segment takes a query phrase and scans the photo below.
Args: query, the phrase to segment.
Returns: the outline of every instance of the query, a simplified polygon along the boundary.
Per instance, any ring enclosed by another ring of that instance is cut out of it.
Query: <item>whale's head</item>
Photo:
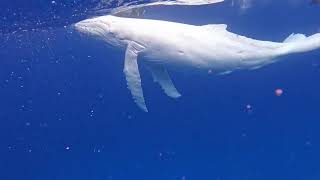
[[[99,37],[101,38],[104,37],[110,33],[111,19],[107,17],[109,16],[103,16],[105,17],[100,17],[89,19],[84,20],[74,24],[74,28],[79,32],[82,34],[90,36]]]
[[[84,20],[74,24],[74,28],[83,35],[95,38],[101,40],[105,41],[111,45],[116,46],[122,46],[125,44],[124,43],[120,37],[121,32],[119,32],[119,28],[115,28],[117,27],[117,18],[113,16],[109,15],[105,16],[103,16]]]

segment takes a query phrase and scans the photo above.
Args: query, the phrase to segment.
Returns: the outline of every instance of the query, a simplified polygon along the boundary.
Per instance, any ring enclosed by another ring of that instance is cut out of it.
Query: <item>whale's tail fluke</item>
[[[299,53],[301,53],[311,51],[313,50],[320,49],[320,33],[317,33],[308,37],[303,34],[292,34],[287,38],[285,39],[283,43],[285,44],[284,48],[284,54]]]

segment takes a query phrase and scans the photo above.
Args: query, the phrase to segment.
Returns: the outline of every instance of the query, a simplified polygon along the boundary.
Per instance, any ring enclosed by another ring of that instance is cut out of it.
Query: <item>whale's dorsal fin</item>
[[[126,50],[125,55],[124,71],[126,78],[128,87],[131,92],[131,93],[136,104],[143,110],[147,112],[148,112],[145,102],[141,85],[141,80],[139,71],[138,66],[137,57],[138,59],[138,53],[142,51],[144,48],[143,46],[135,42],[129,42]]]
[[[213,31],[226,30],[227,29],[227,25],[225,24],[210,24],[206,25],[200,26],[208,30]]]
[[[293,33],[282,42],[287,43],[289,43],[302,41],[306,39],[307,37],[303,34],[295,34]]]
[[[153,78],[154,82],[157,82],[168,96],[173,98],[177,98],[181,96],[181,95],[177,90],[174,85],[167,71],[162,65],[156,64],[151,64],[151,63],[147,65],[148,69],[151,71]]]

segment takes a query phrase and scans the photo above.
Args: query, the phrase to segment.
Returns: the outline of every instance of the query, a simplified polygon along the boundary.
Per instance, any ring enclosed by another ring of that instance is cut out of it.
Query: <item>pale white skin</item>
[[[291,35],[282,43],[255,40],[226,31],[226,25],[220,24],[213,25],[197,26],[166,21],[128,18],[124,18],[108,15],[82,21],[75,25],[76,29],[85,34],[104,40],[112,45],[119,47],[126,48],[129,55],[126,59],[136,59],[137,57],[131,58],[130,53],[139,54],[139,60],[142,59],[152,64],[171,65],[178,67],[186,66],[209,69],[213,72],[222,73],[228,73],[238,69],[255,69],[267,64],[274,62],[277,57],[289,54],[309,51],[320,48],[320,35],[319,33],[309,37],[299,34]],[[159,83],[169,96],[174,97],[179,97],[180,95],[175,89],[168,75],[163,73],[158,73],[158,77],[154,76],[155,80],[160,79]],[[140,86],[130,86],[130,84],[140,84],[140,74],[131,83],[130,74],[126,74],[129,87],[139,107],[147,111],[144,101],[142,91],[132,92]],[[176,91],[174,96],[167,91]],[[142,98],[137,100],[137,93]],[[132,73],[133,76],[139,72],[136,71]],[[155,70],[160,70],[157,66]],[[124,73],[128,72],[126,68]]]

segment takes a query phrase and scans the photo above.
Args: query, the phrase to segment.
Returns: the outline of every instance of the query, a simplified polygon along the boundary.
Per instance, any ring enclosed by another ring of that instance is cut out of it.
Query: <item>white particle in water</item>
[[[94,110],[92,110],[94,109],[90,110],[89,116],[92,117],[94,116]]]
[[[311,146],[313,144],[309,141],[306,141],[305,144],[307,146]]]

